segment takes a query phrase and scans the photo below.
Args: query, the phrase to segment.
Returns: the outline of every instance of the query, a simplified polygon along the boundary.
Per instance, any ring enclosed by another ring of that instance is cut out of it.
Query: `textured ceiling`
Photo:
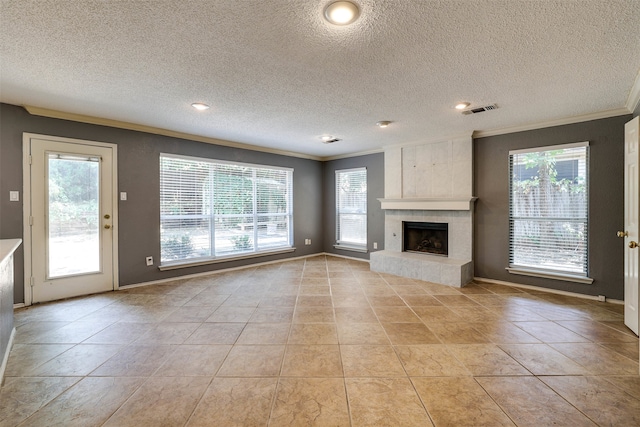
[[[362,12],[358,21],[347,27],[332,26],[323,19],[323,7],[332,0],[85,1],[1,0],[0,27],[1,44],[0,101],[12,104],[33,106],[322,157],[374,150],[386,145],[428,140],[474,131],[488,131],[616,110],[617,114],[627,111],[640,66],[640,0],[495,1],[491,0],[432,1],[424,0],[357,0]],[[496,103],[499,109],[465,117],[451,107],[458,101],[471,101],[472,107]],[[189,106],[195,101],[210,104],[213,108],[200,113]],[[327,133],[343,140],[333,144],[323,144],[318,137]],[[375,127],[376,120],[394,121],[386,130]]]

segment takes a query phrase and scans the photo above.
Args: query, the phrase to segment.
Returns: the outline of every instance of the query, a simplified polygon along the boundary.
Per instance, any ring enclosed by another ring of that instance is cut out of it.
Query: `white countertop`
[[[19,246],[23,241],[20,239],[2,239],[0,242],[0,263],[4,262]]]

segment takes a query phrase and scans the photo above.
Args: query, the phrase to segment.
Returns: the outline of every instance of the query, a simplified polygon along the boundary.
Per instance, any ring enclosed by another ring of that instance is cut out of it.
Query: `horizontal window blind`
[[[366,168],[356,168],[358,169],[336,170],[336,241],[338,245],[350,246],[357,248],[366,248],[367,244],[367,173]]]
[[[194,259],[236,255],[292,247],[293,195],[293,170],[266,166],[241,164],[162,154],[160,158],[161,246],[161,263],[168,263]]]
[[[510,242],[509,265],[514,268],[523,267],[529,269],[588,276],[588,143],[578,143],[565,146],[544,147],[537,150],[527,150],[510,152]]]

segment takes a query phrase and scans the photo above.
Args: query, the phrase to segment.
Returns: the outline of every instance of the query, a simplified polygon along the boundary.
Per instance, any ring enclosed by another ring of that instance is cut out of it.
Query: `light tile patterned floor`
[[[637,337],[623,326],[623,306],[491,284],[473,284],[461,289],[370,272],[366,263],[322,256],[74,299],[15,311],[17,332],[0,395],[0,426],[271,426],[500,426],[595,425],[640,426],[640,386]]]

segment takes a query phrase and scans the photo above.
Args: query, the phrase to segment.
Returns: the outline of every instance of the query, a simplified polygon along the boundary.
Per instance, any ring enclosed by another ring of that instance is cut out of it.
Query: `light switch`
[[[9,201],[19,201],[20,199],[19,195],[19,191],[10,191],[9,194],[10,192],[9,197],[10,195]]]
[[[125,192],[120,192],[120,200],[122,201],[126,201],[127,199],[127,193]]]

